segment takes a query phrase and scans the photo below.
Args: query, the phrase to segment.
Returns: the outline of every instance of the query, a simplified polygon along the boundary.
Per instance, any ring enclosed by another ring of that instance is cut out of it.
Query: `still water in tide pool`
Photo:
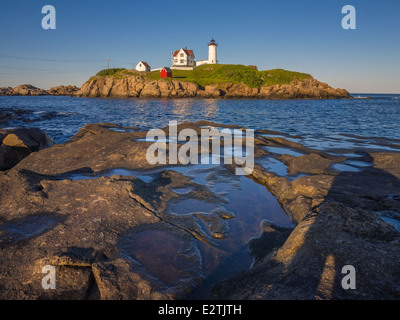
[[[139,262],[148,273],[168,286],[175,286],[181,282],[199,282],[188,298],[204,298],[214,284],[241,271],[249,269],[252,263],[246,243],[252,238],[260,235],[260,225],[264,219],[285,227],[293,227],[292,223],[276,199],[265,187],[246,177],[233,175],[223,165],[210,165],[170,166],[144,171],[121,169],[113,169],[96,173],[71,173],[62,177],[71,180],[93,179],[115,175],[134,176],[146,183],[152,183],[166,170],[176,171],[188,177],[196,185],[171,190],[179,196],[161,214],[162,221],[173,221],[172,225],[166,224],[147,226],[145,230],[124,236],[120,240],[119,248],[122,254]],[[205,188],[219,200],[200,199],[195,196],[199,188]],[[193,237],[192,232],[198,233],[202,237]],[[224,220],[217,213],[224,212]]]

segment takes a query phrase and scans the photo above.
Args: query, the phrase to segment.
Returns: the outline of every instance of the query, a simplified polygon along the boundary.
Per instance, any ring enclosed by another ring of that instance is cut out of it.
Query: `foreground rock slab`
[[[186,171],[169,166],[151,165],[146,161],[146,151],[151,142],[142,141],[147,133],[137,128],[124,128],[111,124],[87,124],[67,143],[49,147],[32,153],[10,169],[0,173],[0,299],[186,299],[205,281],[207,271],[204,265],[204,251],[216,259],[208,261],[207,268],[220,263],[222,267],[239,262],[233,258],[238,251],[249,249],[254,258],[253,267],[215,285],[210,294],[202,296],[214,299],[400,299],[400,153],[374,150],[319,150],[306,147],[289,139],[268,136],[268,132],[257,132],[255,139],[256,165],[252,174],[244,179],[268,189],[277,199],[293,223],[292,227],[283,227],[269,221],[253,226],[256,231],[255,237],[243,239],[243,247],[235,247],[237,239],[230,239],[230,231],[243,228],[239,216],[218,207],[227,203],[228,195],[204,186],[201,182],[207,178],[229,186],[228,192],[234,192],[239,181],[232,173],[236,165],[225,165],[203,171],[197,168],[198,176],[189,176]],[[43,290],[41,283],[43,277],[42,268],[47,265],[55,266],[57,276],[57,290]],[[353,265],[357,273],[356,290],[344,290],[341,284],[344,265]],[[190,211],[201,203],[206,207],[217,205],[218,209],[198,210],[191,214],[170,210],[187,200]],[[202,122],[181,124],[179,128],[193,128],[198,134],[203,127],[220,127],[224,125]],[[238,248],[231,257],[223,257],[219,245],[225,236],[229,247]],[[352,163],[353,156],[357,156],[357,163],[364,166],[352,171],[337,171],[337,166]],[[30,139],[10,137],[6,144],[30,146]],[[245,204],[256,200],[251,197],[241,201],[244,215],[251,218],[254,212],[246,210]],[[285,174],[277,174],[271,164],[288,167]],[[395,150],[396,141],[385,141],[385,145]]]

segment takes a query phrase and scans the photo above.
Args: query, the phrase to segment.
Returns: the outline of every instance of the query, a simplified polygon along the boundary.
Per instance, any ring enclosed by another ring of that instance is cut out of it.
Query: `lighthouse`
[[[217,64],[217,48],[218,44],[216,43],[214,39],[212,39],[208,45],[209,49],[208,62],[208,64]]]

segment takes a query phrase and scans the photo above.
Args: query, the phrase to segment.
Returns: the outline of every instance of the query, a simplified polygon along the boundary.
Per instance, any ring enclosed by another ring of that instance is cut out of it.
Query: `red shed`
[[[160,77],[163,78],[172,78],[172,71],[171,69],[167,67],[163,67],[160,72]]]

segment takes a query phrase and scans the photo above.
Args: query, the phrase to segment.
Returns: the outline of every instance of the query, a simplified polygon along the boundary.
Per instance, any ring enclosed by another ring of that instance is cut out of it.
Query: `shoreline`
[[[240,99],[263,99],[267,100],[290,99],[350,99],[352,98],[349,92],[343,89],[336,89],[331,87],[325,83],[320,82],[312,78],[300,81],[295,79],[286,84],[275,85],[256,87],[251,87],[243,83],[226,82],[207,85],[203,87],[194,82],[180,81],[173,79],[150,80],[141,75],[134,75],[118,74],[118,76],[96,76],[91,78],[83,84],[81,88],[73,86],[60,86],[52,88],[49,90],[40,89],[30,85],[21,85],[14,88],[8,87],[0,88],[0,96],[35,96],[58,95],[84,97],[117,98],[171,98],[175,99],[186,98]]]

